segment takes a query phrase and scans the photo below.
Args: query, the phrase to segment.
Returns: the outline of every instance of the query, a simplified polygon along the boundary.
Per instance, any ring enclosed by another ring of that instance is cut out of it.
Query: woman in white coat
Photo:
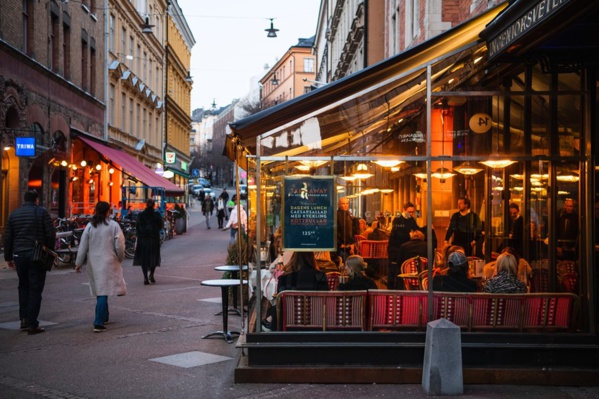
[[[89,277],[91,295],[97,298],[93,331],[98,333],[106,330],[105,324],[109,321],[109,313],[107,299],[109,295],[125,295],[127,291],[121,264],[124,258],[125,244],[124,236],[119,224],[110,218],[111,208],[109,203],[100,200],[95,207],[95,213],[91,221],[86,227],[82,235],[76,260],[76,272],[80,273],[83,264],[87,265],[87,273]]]

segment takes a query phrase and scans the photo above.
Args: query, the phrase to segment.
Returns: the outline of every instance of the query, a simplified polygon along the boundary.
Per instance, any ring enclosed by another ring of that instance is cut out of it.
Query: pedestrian
[[[458,199],[458,211],[451,216],[450,223],[445,238],[445,245],[449,243],[451,237],[453,236],[452,244],[460,246],[464,248],[466,256],[476,256],[476,246],[482,239],[482,225],[479,216],[470,209],[471,203],[468,198],[463,197]]]
[[[358,233],[358,227],[354,228],[354,218],[349,211],[349,197],[341,197],[338,202],[337,219],[337,251],[336,255],[341,257],[343,261],[350,255],[354,254],[355,237]]]
[[[8,263],[8,267],[17,271],[18,283],[20,329],[32,335],[44,332],[44,328],[39,326],[38,316],[40,312],[42,296],[46,277],[46,269],[37,264],[32,263],[32,256],[35,242],[43,243],[50,249],[54,249],[56,233],[49,214],[45,208],[38,206],[38,193],[34,190],[25,192],[23,206],[17,209],[10,214],[5,227],[4,252],[4,258]]]
[[[85,264],[90,283],[90,293],[97,298],[93,328],[94,333],[104,332],[106,329],[105,325],[109,320],[108,296],[113,295],[121,296],[127,293],[126,284],[123,275],[122,263],[125,251],[125,238],[119,224],[110,218],[110,206],[108,202],[101,201],[96,204],[95,213],[91,220],[87,225],[82,235],[75,264],[75,272],[80,273],[83,265]]]
[[[237,233],[240,227],[243,228],[244,232],[247,232],[247,215],[245,209],[240,204],[240,217],[238,217],[238,206],[234,206],[230,214],[229,220],[225,228],[226,229],[231,228],[230,239],[230,244],[234,244]]]
[[[154,276],[155,268],[161,265],[160,244],[160,232],[164,226],[164,222],[160,213],[154,209],[155,203],[153,199],[146,200],[146,209],[140,213],[137,218],[136,228],[137,236],[137,244],[134,257],[133,266],[141,266],[144,278],[144,285],[156,282]]]
[[[226,189],[224,187],[219,197],[223,199],[223,203],[226,205],[229,200],[229,194]],[[224,208],[224,214],[225,218],[228,218],[228,213],[226,208]]]
[[[227,212],[225,219],[228,221],[232,211],[235,205],[235,201],[232,199],[231,199],[226,202]]]
[[[199,190],[198,199],[202,204],[205,199],[206,195],[204,189],[202,188]]]
[[[224,227],[225,211],[225,201],[220,196],[217,201],[216,209],[217,209],[218,228],[221,229]]]
[[[214,202],[211,196],[212,195],[206,195],[204,200],[202,203],[202,213],[205,217],[207,229],[211,229],[210,224],[210,218],[212,217],[214,209]]]

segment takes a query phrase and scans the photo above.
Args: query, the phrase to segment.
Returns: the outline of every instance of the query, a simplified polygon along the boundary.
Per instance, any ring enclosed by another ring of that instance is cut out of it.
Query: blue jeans
[[[107,298],[109,298],[105,295],[103,296],[97,296],[97,301],[95,311],[95,315],[94,326],[103,326],[109,319],[109,314]]]
[[[44,288],[46,276],[46,271],[42,268],[31,263],[32,251],[26,252],[15,253],[14,258],[19,282],[18,286],[19,300],[19,314],[20,320],[26,320],[28,328],[34,328],[38,327],[39,323],[37,319],[39,315],[41,306],[42,294]]]
[[[230,231],[230,244],[234,244],[235,243],[235,239],[238,229],[239,228],[231,228]]]

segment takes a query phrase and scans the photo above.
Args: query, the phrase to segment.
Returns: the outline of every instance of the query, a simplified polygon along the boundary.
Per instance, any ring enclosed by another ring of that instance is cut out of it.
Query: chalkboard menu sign
[[[284,182],[283,209],[283,246],[284,250],[305,251],[330,251],[335,249],[335,219],[336,215],[335,200],[336,190],[334,176],[302,176],[300,177],[285,177]]]

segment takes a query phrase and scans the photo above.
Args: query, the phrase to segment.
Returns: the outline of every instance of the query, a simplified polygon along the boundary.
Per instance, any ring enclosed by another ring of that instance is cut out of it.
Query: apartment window
[[[143,60],[142,58],[143,66],[142,72],[143,80],[144,82],[148,82],[146,74],[147,72],[147,54],[145,51],[143,54]]]
[[[121,122],[121,129],[124,133],[126,130],[126,104],[127,100],[125,92],[122,92],[121,99],[121,112],[120,116]]]
[[[149,68],[148,70],[149,74],[148,79],[147,81],[150,86],[152,84],[153,74],[153,61],[151,58],[149,61]],[[154,88],[155,90],[157,89],[155,88]]]
[[[81,47],[81,86],[84,90],[88,91],[88,67],[89,63],[88,56],[88,44],[86,40],[82,38]]]
[[[59,49],[60,45],[59,38],[59,19],[58,15],[51,11],[51,32],[49,40],[50,40],[50,48],[51,54],[49,54],[50,65],[50,69],[54,71],[54,72],[58,72],[59,66]]]
[[[134,128],[134,102],[133,98],[130,98],[129,103],[129,133],[132,134],[133,134]]]
[[[137,10],[140,14],[145,15],[147,12],[147,4],[146,0],[137,0]]]
[[[70,75],[71,49],[70,43],[71,39],[71,33],[70,26],[63,22],[63,43],[62,47],[63,55],[63,70],[65,79],[70,79]]]
[[[114,126],[115,114],[115,86],[112,84],[110,84],[109,93],[109,121],[110,125]]]
[[[314,73],[314,59],[312,58],[305,58],[304,61],[304,72]]]
[[[146,108],[143,108],[142,129],[139,135],[145,136],[147,133],[147,112]]]
[[[120,51],[124,54],[121,55],[124,56],[126,52],[126,45],[127,33],[126,28],[123,27],[122,29],[121,38],[121,47]]]
[[[109,47],[110,51],[114,53],[115,51],[115,16],[112,14],[110,14],[109,21]]]
[[[140,103],[137,103],[136,110],[136,123],[134,135],[139,136],[139,135],[141,128],[140,120],[141,116],[141,107]]]
[[[137,55],[136,64],[136,73],[139,74],[141,67],[140,69],[141,59],[141,45],[138,44],[137,46],[137,50],[136,57]]]
[[[419,17],[420,11],[419,4],[419,0],[411,0],[411,8],[412,12],[411,19],[411,38],[415,38],[419,35],[420,31]]]
[[[152,115],[150,111],[148,119],[148,126],[147,135],[143,137],[148,137],[153,133],[152,122]]]
[[[130,36],[129,39],[129,50],[128,55],[134,56],[134,40],[133,36]]]
[[[22,0],[22,34],[23,38],[22,47],[22,51],[31,56],[33,55],[34,25],[34,19],[33,0]]]
[[[89,92],[93,95],[95,94],[96,78],[96,68],[97,62],[96,51],[95,46],[91,46],[90,51],[90,87]]]

